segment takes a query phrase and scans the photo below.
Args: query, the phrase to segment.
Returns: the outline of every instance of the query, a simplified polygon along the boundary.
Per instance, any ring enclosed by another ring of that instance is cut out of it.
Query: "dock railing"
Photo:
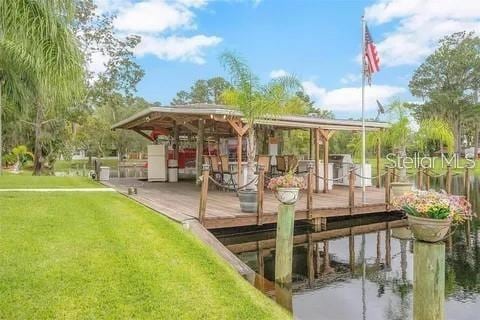
[[[265,174],[265,170],[264,166],[258,166],[257,171],[257,177],[243,186],[234,187],[220,183],[210,176],[210,170],[209,165],[203,165],[202,172],[200,179],[202,181],[198,214],[198,218],[202,224],[204,223],[206,212],[209,184],[209,180],[219,188],[234,191],[242,190],[252,184],[257,184],[257,205],[256,209],[257,225],[263,225],[264,221],[264,217],[265,181],[269,179]],[[353,166],[346,175],[341,177],[327,179],[330,181],[336,181],[348,177],[348,208],[351,216],[355,214],[355,208],[359,206],[355,202],[355,183],[357,178],[362,179],[372,179],[383,180],[385,207],[387,211],[390,210],[391,196],[391,189],[392,183],[399,181],[401,177],[399,168],[390,166],[385,166],[385,172],[375,177],[362,177]],[[408,178],[416,175],[416,187],[420,190],[429,190],[431,187],[431,178],[445,178],[445,190],[448,194],[452,194],[452,176],[454,176],[451,166],[447,166],[447,171],[440,173],[436,173],[429,167],[419,167],[417,171],[413,173],[407,174]],[[314,217],[315,207],[313,194],[314,192],[316,179],[325,179],[315,174],[313,165],[309,164],[306,171],[301,173],[306,179],[306,215],[307,219],[316,224],[322,224],[326,223],[325,218]],[[470,201],[470,168],[465,166],[464,173],[464,196]]]

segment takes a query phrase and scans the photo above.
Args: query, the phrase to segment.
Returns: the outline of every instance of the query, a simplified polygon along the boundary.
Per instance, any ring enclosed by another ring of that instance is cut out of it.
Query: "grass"
[[[290,318],[289,314],[251,286],[214,253],[180,226],[142,206],[116,193],[13,193],[5,192],[0,194],[0,319],[44,319],[48,318],[91,319],[103,318],[114,319],[148,318],[163,319],[275,319]],[[20,182],[38,186],[51,186],[57,184],[79,187],[92,184],[86,180],[73,180],[69,178],[48,179],[33,177],[0,177],[0,185],[21,186]]]
[[[86,177],[75,177],[71,176],[67,177],[45,176],[32,177],[30,171],[25,174],[16,175],[10,174],[6,174],[0,177],[0,189],[19,188],[79,188],[86,187],[86,188],[103,187],[91,179]]]

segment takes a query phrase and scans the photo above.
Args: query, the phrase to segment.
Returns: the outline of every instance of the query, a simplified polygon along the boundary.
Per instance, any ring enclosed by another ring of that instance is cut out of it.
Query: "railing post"
[[[355,203],[354,197],[355,195],[354,191],[355,185],[355,169],[350,169],[349,176],[349,200],[350,216],[351,214],[352,216]]]
[[[471,200],[470,199],[470,181],[469,177],[470,173],[469,170],[470,169],[469,167],[465,167],[464,185],[465,195],[467,201]]]
[[[199,220],[202,225],[204,222],[205,215],[206,211],[207,197],[208,192],[209,174],[209,165],[207,164],[203,164],[202,169],[202,182],[200,198],[199,213]]]
[[[390,203],[390,195],[391,169],[392,168],[388,167],[386,168],[387,172],[385,176],[385,200],[388,210]]]
[[[430,169],[431,168],[427,167],[424,172],[425,172],[425,188],[428,192],[430,189]]]
[[[423,188],[423,167],[421,165],[418,167],[417,178],[417,188],[420,190],[424,189]]]
[[[309,163],[307,167],[308,171],[307,178],[307,211],[308,219],[310,220],[312,219],[313,211],[313,191],[314,185],[313,187],[314,180],[313,169],[314,167],[312,163]]]
[[[447,194],[451,195],[451,190],[452,176],[452,172],[451,165],[449,165],[447,166],[446,183],[446,190]]]
[[[264,172],[265,168],[263,165],[259,165],[258,168],[258,173],[257,194],[257,225],[262,225],[263,223],[263,213],[264,193],[264,185],[265,177]]]

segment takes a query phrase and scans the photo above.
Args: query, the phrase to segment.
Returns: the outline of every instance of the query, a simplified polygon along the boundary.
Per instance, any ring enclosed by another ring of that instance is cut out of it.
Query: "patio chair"
[[[283,174],[287,171],[287,167],[286,160],[285,156],[281,155],[277,155],[276,158],[276,169],[278,173]]]
[[[228,155],[220,155],[220,159],[221,167],[222,171],[223,183],[230,184],[232,185],[235,190],[236,183],[235,185],[235,181],[233,178],[237,173],[232,168],[229,163],[229,159]],[[230,178],[226,178],[227,175]]]
[[[264,172],[268,175],[270,174],[271,168],[271,156],[267,155],[257,155],[255,160],[257,164],[257,172],[258,170],[258,166],[261,165],[264,167]]]

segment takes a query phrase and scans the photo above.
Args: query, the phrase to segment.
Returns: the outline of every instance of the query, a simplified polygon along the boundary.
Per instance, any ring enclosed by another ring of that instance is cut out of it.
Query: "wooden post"
[[[237,137],[237,186],[241,186],[243,184],[241,180],[242,176],[242,135],[238,134]]]
[[[275,267],[275,281],[280,284],[286,285],[287,284],[291,284],[292,280],[292,270],[293,248],[293,239],[294,219],[295,205],[280,204],[278,211],[276,235]]]
[[[324,137],[323,143],[324,147],[323,158],[323,163],[324,167],[323,171],[323,178],[324,176],[323,183],[324,187],[323,189],[323,193],[328,193],[329,175],[329,158],[328,160],[329,154],[329,141],[328,132],[326,137]]]
[[[205,216],[206,211],[207,199],[208,188],[209,178],[209,165],[205,163],[202,167],[202,181],[200,198],[199,213],[199,220],[201,224],[203,224]]]
[[[174,159],[178,160],[179,158],[179,129],[176,121],[173,121],[173,129],[174,147],[173,151],[174,153]]]
[[[264,172],[265,169],[263,165],[258,165],[258,173],[257,194],[257,225],[262,225],[263,223],[263,214],[264,194],[264,183],[265,179]]]
[[[428,167],[424,169],[425,177],[425,190],[429,191],[430,189],[430,168]]]
[[[320,133],[318,128],[315,128],[314,135],[314,142],[315,170],[315,193],[319,193],[320,184],[319,181],[319,160],[320,156],[319,151]]]
[[[262,246],[260,241],[257,241],[257,263],[258,269],[257,271],[263,278],[264,274],[264,250]]]
[[[390,186],[391,172],[391,168],[389,167],[386,168],[387,171],[385,177],[385,186],[384,184],[385,192],[385,200],[387,208],[388,210],[391,201],[390,200]]]
[[[312,220],[313,208],[313,184],[314,180],[313,169],[313,164],[309,163],[307,168],[308,172],[307,177],[307,208],[308,212],[307,214],[310,221]]]
[[[450,165],[447,166],[446,181],[446,190],[447,194],[451,194],[452,178],[452,169]]]
[[[417,188],[420,190],[424,189],[423,188],[423,167],[421,165],[418,167],[417,176]]]
[[[198,130],[196,148],[196,170],[197,184],[201,183],[198,179],[202,174],[203,151],[204,139],[204,120],[199,118],[198,123]]]
[[[470,182],[469,175],[470,177],[469,167],[465,167],[464,184],[465,196],[467,201],[470,201]]]
[[[392,175],[391,180],[392,182],[396,182],[397,175],[396,168],[397,167],[393,167],[392,170]]]
[[[349,176],[349,201],[350,215],[352,215],[354,210],[355,202],[355,198],[354,200],[355,195],[355,191],[354,193],[355,187],[355,169],[350,169]]]
[[[381,147],[381,142],[380,137],[377,137],[377,141],[376,158],[376,173],[377,177],[376,186],[378,188],[380,188],[381,179],[380,178],[380,165]]]
[[[413,319],[424,320],[442,320],[446,317],[444,316],[445,286],[445,242],[431,243],[416,241],[414,243],[414,270],[413,293]]]

